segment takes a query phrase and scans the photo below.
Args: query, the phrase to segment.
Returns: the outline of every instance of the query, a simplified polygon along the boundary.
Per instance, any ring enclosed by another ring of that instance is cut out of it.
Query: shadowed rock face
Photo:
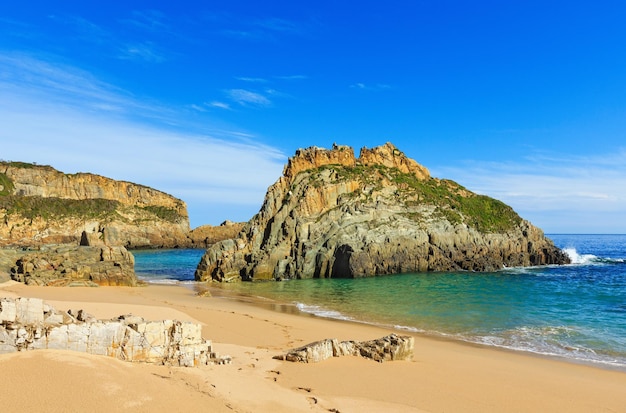
[[[334,145],[331,150],[314,147],[298,151],[288,162],[280,179],[269,188],[260,211],[243,229],[237,238],[216,243],[207,250],[196,270],[196,280],[240,280],[325,277],[357,277],[419,271],[447,271],[454,270],[491,271],[506,267],[569,263],[569,259],[539,229],[521,218],[508,206],[489,197],[477,195],[454,182],[431,177],[427,169],[407,157],[391,143],[371,149],[363,148],[358,159],[351,147]]]

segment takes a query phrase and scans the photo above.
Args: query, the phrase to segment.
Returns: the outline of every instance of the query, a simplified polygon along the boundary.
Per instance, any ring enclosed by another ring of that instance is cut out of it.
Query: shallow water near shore
[[[356,321],[442,336],[455,339],[621,368],[626,368],[626,235],[549,235],[556,245],[566,251],[574,261],[573,265],[506,269],[492,273],[420,273],[353,279],[316,279],[273,282],[218,284],[218,288],[226,293],[259,297],[281,303],[293,303],[300,311],[323,317]],[[203,250],[161,250],[157,251],[135,251],[137,276],[149,282],[193,284],[193,273]]]

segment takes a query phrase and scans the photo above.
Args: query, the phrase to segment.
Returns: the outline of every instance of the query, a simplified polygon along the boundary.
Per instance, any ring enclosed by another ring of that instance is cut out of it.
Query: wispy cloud
[[[115,107],[120,103],[129,103],[122,90],[97,79],[87,72],[59,63],[51,63],[47,61],[35,58],[26,54],[12,53],[14,54],[0,54],[0,59],[2,74],[1,80],[7,89],[18,89],[30,94],[55,96],[54,100],[69,104],[88,101],[91,105],[105,103]]]
[[[255,83],[266,83],[269,81],[268,80],[263,78],[247,77],[236,77],[235,79],[246,82]]]
[[[82,40],[90,43],[99,44],[109,43],[116,40],[113,33],[105,28],[96,24],[91,21],[80,16],[62,14],[60,15],[50,15],[48,18],[68,27],[73,31],[75,35],[81,38]]]
[[[156,63],[160,63],[166,60],[164,56],[155,50],[154,44],[150,42],[144,43],[138,43],[130,45],[125,45],[120,51],[118,58],[122,59],[131,60],[140,60],[148,62]]]
[[[214,131],[201,133],[185,124],[185,112],[138,100],[122,90],[99,80],[84,71],[31,57],[0,55],[0,137],[3,159],[49,164],[65,172],[89,171],[114,178],[148,185],[183,199],[188,203],[192,224],[218,223],[225,219],[246,220],[258,211],[267,187],[280,175],[285,158],[280,151],[260,143],[248,133],[215,126]],[[143,121],[158,117],[162,122]]]
[[[248,90],[242,89],[231,89],[226,92],[229,98],[235,102],[243,106],[267,107],[272,105],[272,103],[267,97],[260,93]]]
[[[202,16],[211,22],[214,26],[223,27],[218,31],[222,34],[229,37],[252,41],[278,41],[282,36],[289,35],[302,35],[306,33],[308,24],[301,22],[275,17],[265,17],[261,18],[257,17],[252,18],[247,16],[229,13],[207,13]]]
[[[207,110],[205,106],[195,104],[191,104],[190,106],[189,104],[189,108],[195,111],[202,112],[206,112]]]
[[[214,101],[207,104],[209,106],[227,110],[231,110],[231,108],[229,104],[222,102],[218,101]]]
[[[10,37],[22,39],[28,39],[39,38],[40,36],[33,25],[20,21],[13,20],[0,17],[0,35],[4,38]]]
[[[393,88],[389,85],[385,84],[379,84],[369,85],[362,83],[359,83],[361,82],[350,85],[350,88],[361,90],[374,91],[380,91],[387,90]]]
[[[166,22],[166,15],[160,11],[156,10],[144,10],[142,11],[135,11],[132,13],[132,17],[118,20],[122,23],[144,31],[153,32],[170,32],[170,26]]]
[[[166,53],[160,49],[156,42],[163,38],[163,35],[172,35],[170,27],[162,21],[166,17],[161,13],[154,10],[133,13],[131,18],[117,20],[124,25],[124,30],[119,30],[119,26],[108,26],[99,25],[81,16],[64,14],[47,16],[52,20],[66,27],[70,32],[70,37],[67,41],[78,39],[82,42],[90,45],[91,49],[87,49],[86,53],[96,53],[120,59],[156,63],[165,61]],[[129,34],[127,27],[131,27],[134,34],[141,33],[141,40],[135,36]]]
[[[604,232],[615,232],[616,228],[626,229],[626,192],[620,188],[626,188],[626,149],[615,153],[584,157],[548,156],[544,154],[526,158],[523,162],[489,163],[466,162],[455,167],[440,167],[433,171],[435,175],[453,179],[475,192],[485,194],[500,200],[512,206],[523,216],[550,232],[570,232],[578,230],[584,232],[589,223],[604,227]]]
[[[285,80],[305,80],[309,78],[308,76],[304,75],[289,75],[285,76],[275,76],[276,79]]]
[[[135,116],[146,119],[160,119],[168,122],[176,118],[173,110],[155,103],[136,99],[128,92],[111,84],[102,81],[86,71],[54,61],[40,59],[26,54],[17,53],[9,54],[0,54],[0,80],[1,84],[7,92],[26,96],[41,102],[49,102],[49,105],[61,105],[77,108],[81,110],[104,111],[122,115]]]
[[[286,32],[299,33],[301,29],[300,25],[292,21],[274,17],[270,18],[255,20],[254,25],[271,31],[280,32]]]

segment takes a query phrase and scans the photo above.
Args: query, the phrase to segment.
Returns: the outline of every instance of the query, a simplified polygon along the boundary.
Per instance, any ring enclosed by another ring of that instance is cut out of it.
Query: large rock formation
[[[140,317],[131,315],[124,315],[112,320],[97,320],[82,310],[63,312],[58,311],[40,299],[32,298],[0,298],[0,354],[27,350],[48,349],[68,350],[113,357],[127,361],[183,366],[192,366],[230,363],[230,356],[221,357],[213,351],[211,342],[202,338],[200,324],[173,320],[147,321]]]
[[[13,280],[30,285],[55,286],[136,286],[138,282],[134,270],[134,256],[122,246],[84,246],[64,244],[66,245],[51,245],[43,246],[36,250],[25,251],[14,261],[14,265],[9,270]]]
[[[196,280],[240,280],[324,277],[355,277],[418,271],[446,271],[455,270],[488,271],[509,267],[568,263],[569,259],[540,230],[521,218],[508,206],[494,199],[472,193],[455,182],[431,177],[427,169],[406,156],[391,143],[371,149],[363,148],[359,158],[355,157],[352,147],[334,145],[331,150],[313,147],[298,151],[287,163],[282,177],[268,189],[263,206],[257,215],[246,224],[237,238],[220,242],[210,247],[196,269]]]
[[[26,246],[31,247],[47,244],[78,243],[83,232],[91,233],[108,245],[119,245],[129,248],[190,246],[189,231],[189,221],[186,206],[184,202],[160,191],[144,186],[87,173],[67,174],[60,172],[49,166],[41,166],[17,162],[0,162],[0,247]]]

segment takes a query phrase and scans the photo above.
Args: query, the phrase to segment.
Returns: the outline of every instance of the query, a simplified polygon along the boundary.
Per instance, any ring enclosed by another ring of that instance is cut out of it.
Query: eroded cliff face
[[[540,230],[521,218],[509,206],[491,198],[474,194],[453,181],[432,178],[427,169],[407,157],[391,143],[371,149],[363,148],[358,159],[350,147],[334,145],[331,150],[314,147],[298,151],[287,163],[282,177],[269,188],[260,211],[243,229],[237,238],[220,242],[210,247],[203,257],[196,271],[196,280],[240,280],[325,277],[355,277],[418,271],[442,271],[457,270],[488,271],[510,266],[524,266],[568,263],[569,259]]]
[[[160,191],[144,186],[87,173],[65,174],[51,167],[14,162],[10,163],[0,163],[0,247],[13,246],[36,246],[61,243],[79,243],[83,231],[94,235],[108,245],[124,246],[128,248],[188,246],[191,242],[188,237],[190,229],[186,206],[184,202]]]

